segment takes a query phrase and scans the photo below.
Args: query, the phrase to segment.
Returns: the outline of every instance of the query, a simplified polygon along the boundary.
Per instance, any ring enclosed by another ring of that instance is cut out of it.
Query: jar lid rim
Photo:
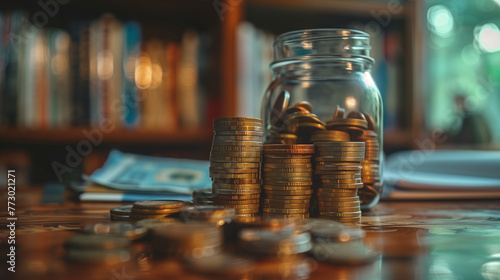
[[[360,55],[306,55],[302,56],[297,56],[286,59],[277,60],[271,63],[270,66],[271,69],[282,66],[285,64],[289,64],[297,62],[315,62],[319,61],[323,62],[335,60],[336,61],[364,62],[368,62],[369,64],[373,65],[375,61],[374,59],[368,56]]]
[[[344,37],[351,38],[370,38],[370,35],[368,33],[361,31],[352,29],[332,28],[319,28],[317,29],[308,29],[296,30],[283,33],[277,36],[274,41],[288,40],[303,39],[310,39],[316,36],[327,36],[331,38],[340,38]]]

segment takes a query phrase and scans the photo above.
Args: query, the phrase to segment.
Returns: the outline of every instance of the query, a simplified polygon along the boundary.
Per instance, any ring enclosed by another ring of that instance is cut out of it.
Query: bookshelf
[[[67,29],[69,23],[75,20],[95,20],[105,13],[112,13],[121,21],[136,21],[143,27],[143,40],[156,38],[180,42],[183,32],[189,29],[201,30],[210,34],[213,45],[210,55],[212,60],[208,78],[210,84],[207,89],[209,95],[205,107],[207,111],[202,124],[192,129],[179,127],[172,129],[153,128],[149,129],[138,128],[133,130],[116,129],[103,137],[103,147],[119,147],[126,151],[142,152],[141,147],[147,152],[151,145],[159,152],[173,149],[183,150],[188,158],[191,152],[208,154],[212,135],[211,119],[220,116],[236,116],[238,112],[238,61],[237,36],[238,28],[243,22],[247,21],[262,29],[271,31],[276,34],[298,28],[333,27],[324,25],[325,21],[332,25],[351,17],[364,24],[374,20],[373,13],[387,10],[389,1],[307,0],[197,0],[175,1],[145,0],[139,2],[131,0],[118,1],[104,0],[73,0],[58,7],[58,12],[47,21],[47,27]],[[406,41],[404,68],[405,89],[400,102],[409,108],[404,114],[402,127],[385,133],[385,145],[397,149],[409,148],[413,146],[412,141],[420,132],[421,117],[415,109],[419,101],[415,94],[413,80],[419,77],[413,69],[418,54],[413,39],[417,19],[418,1],[403,2],[401,10],[397,13],[391,13],[391,20],[403,26],[401,40]],[[81,130],[93,128],[86,125],[79,124],[55,129],[37,127],[28,129],[15,126],[0,126],[0,152],[26,148],[48,146],[62,149],[66,145],[74,145],[85,138]],[[10,1],[0,4],[0,13],[22,9],[31,16],[42,9],[36,1],[20,0],[22,1]],[[221,19],[215,7],[216,2],[226,8]],[[91,160],[94,167],[99,165],[94,158],[106,158],[98,155]],[[99,151],[104,153],[108,150],[104,148]]]

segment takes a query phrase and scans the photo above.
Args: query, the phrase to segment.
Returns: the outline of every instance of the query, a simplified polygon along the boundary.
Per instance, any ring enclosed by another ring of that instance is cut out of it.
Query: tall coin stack
[[[262,172],[263,182],[263,191],[264,197],[262,201],[262,205],[263,217],[282,218],[305,218],[309,217],[309,212],[310,202],[312,191],[312,164],[311,159],[314,152],[314,146],[309,144],[295,144],[291,145],[281,144],[266,144],[264,147],[264,160]]]
[[[212,186],[213,200],[213,204],[235,209],[235,214],[240,217],[249,217],[258,215],[259,211],[260,187],[260,167],[263,144],[263,125],[260,119],[241,117],[234,117],[230,118],[220,118],[214,119],[214,138],[210,156],[210,175],[213,181]]]
[[[362,164],[362,179],[364,186],[360,191],[359,195],[361,200],[364,204],[369,204],[374,202],[374,198],[380,194],[382,186],[381,185],[381,179],[379,174],[380,154],[379,145],[376,132],[370,129],[370,123],[368,129],[364,131],[364,133],[357,137],[356,136],[356,141],[363,141],[365,144],[365,159]]]
[[[363,187],[363,183],[361,177],[361,163],[364,159],[365,150],[363,142],[318,142],[314,144],[316,149],[315,159],[315,172],[318,184],[317,193],[319,217],[330,219],[345,223],[359,223],[361,216],[360,203],[358,195],[358,189]]]

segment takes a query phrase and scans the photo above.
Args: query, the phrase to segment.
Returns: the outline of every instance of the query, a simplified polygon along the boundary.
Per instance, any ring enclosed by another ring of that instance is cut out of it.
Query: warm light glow
[[[500,51],[500,31],[497,25],[492,23],[488,23],[480,27],[478,32],[476,27],[475,38],[479,46],[482,51],[490,53]]]
[[[100,52],[97,57],[97,74],[99,78],[99,79],[106,80],[110,79],[113,75],[114,68],[113,61],[114,63],[113,54],[109,50],[105,50],[105,51]]]
[[[357,106],[357,100],[353,97],[347,97],[346,100],[346,106],[350,109],[355,109]]]
[[[135,80],[136,84],[139,89],[146,89],[150,87],[152,82],[152,72],[151,61],[148,55],[146,54],[141,54],[141,55],[137,64],[135,74]]]
[[[446,6],[440,5],[436,5],[431,7],[430,7],[427,13],[428,24],[428,28],[435,34],[442,37],[448,37],[450,36],[454,26],[454,22],[453,17],[450,11]]]

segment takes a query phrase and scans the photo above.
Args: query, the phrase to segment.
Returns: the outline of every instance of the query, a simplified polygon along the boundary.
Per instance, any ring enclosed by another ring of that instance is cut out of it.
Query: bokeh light
[[[441,37],[450,37],[452,34],[454,23],[453,17],[450,11],[446,6],[442,5],[436,5],[429,8],[427,13],[428,25],[429,30],[435,34]]]

